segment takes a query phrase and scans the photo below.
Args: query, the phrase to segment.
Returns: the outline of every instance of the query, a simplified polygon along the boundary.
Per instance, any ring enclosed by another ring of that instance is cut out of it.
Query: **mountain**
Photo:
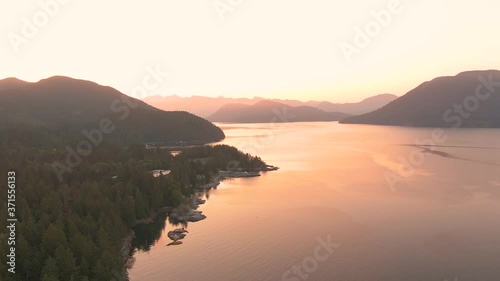
[[[334,112],[325,112],[312,106],[301,106],[295,107],[274,101],[264,100],[253,105],[237,104],[229,104],[225,105],[206,119],[215,122],[248,123],[297,122],[328,121],[336,121],[350,116],[349,114]]]
[[[398,97],[388,94],[384,94],[369,98],[357,103],[348,103],[344,104],[318,101],[308,101],[273,99],[266,99],[261,97],[247,98],[234,98],[216,97],[216,98],[196,96],[189,97],[169,96],[152,96],[142,99],[147,103],[155,107],[165,110],[180,110],[187,111],[204,118],[213,114],[224,105],[237,103],[241,104],[252,105],[260,101],[267,100],[295,107],[300,106],[309,106],[316,107],[324,111],[349,113],[355,115],[366,113],[379,108],[387,104]]]
[[[1,80],[0,81],[0,90],[8,90],[13,89],[29,84],[29,82],[28,82],[14,78],[10,77],[12,78],[8,78]]]
[[[398,99],[383,107],[370,113],[344,119],[340,123],[351,124],[369,124],[432,127],[500,127],[500,71],[493,70],[485,71],[471,71],[461,73],[455,76],[441,77],[425,82]]]
[[[318,101],[312,101],[314,100],[306,101],[293,100],[287,99],[284,100],[280,99],[270,99],[270,101],[272,101],[285,104],[291,106],[295,107],[302,106],[309,106],[316,107],[322,102]]]
[[[8,137],[22,142],[41,145],[77,141],[86,139],[82,132],[84,130],[95,132],[108,117],[111,123],[109,127],[116,127],[112,133],[104,134],[104,141],[124,144],[154,142],[175,142],[182,141],[199,143],[217,141],[225,138],[222,130],[206,120],[186,112],[166,112],[153,107],[139,100],[131,98],[112,88],[99,85],[92,82],[57,76],[32,83],[9,79],[0,81],[0,138]]]
[[[143,101],[155,107],[163,110],[176,111],[187,111],[201,117],[207,117],[216,112],[222,106],[229,103],[253,104],[264,99],[256,97],[252,99],[246,98],[233,98],[217,97],[215,98],[198,96],[186,97],[181,97],[174,95],[172,96],[152,96],[144,98]]]
[[[322,102],[316,106],[318,108],[324,111],[335,112],[342,112],[351,114],[356,115],[367,113],[380,108],[386,105],[399,97],[391,94],[382,94],[376,96],[370,97],[360,102],[356,103],[340,103]]]

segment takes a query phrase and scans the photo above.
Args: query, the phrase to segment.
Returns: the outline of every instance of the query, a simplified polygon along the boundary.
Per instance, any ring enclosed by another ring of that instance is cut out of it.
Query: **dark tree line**
[[[260,159],[241,152],[229,146],[206,146],[189,149],[174,157],[166,149],[147,149],[140,145],[125,147],[115,144],[102,144],[94,149],[73,172],[64,175],[64,181],[60,183],[51,164],[63,160],[67,152],[63,149],[49,149],[18,146],[14,148],[0,147],[0,170],[5,177],[10,169],[16,171],[16,209],[18,221],[16,232],[16,274],[8,273],[6,255],[8,247],[6,227],[0,228],[0,280],[97,280],[118,280],[127,274],[121,252],[124,240],[137,220],[148,218],[159,209],[166,206],[176,207],[184,202],[186,197],[194,192],[194,186],[200,183],[200,174],[206,182],[219,170],[226,169],[227,163],[232,162],[243,168],[258,168],[265,164]],[[7,217],[6,190],[1,194],[0,217],[4,222]],[[155,177],[149,171],[158,169],[171,170],[170,175]]]

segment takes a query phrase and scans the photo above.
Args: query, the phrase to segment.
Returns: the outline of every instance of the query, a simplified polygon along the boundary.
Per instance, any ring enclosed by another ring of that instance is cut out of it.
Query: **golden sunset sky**
[[[187,96],[196,95],[209,96],[282,98],[306,100],[327,100],[339,102],[357,101],[369,96],[384,93],[402,95],[424,81],[438,76],[453,75],[467,70],[500,68],[500,40],[498,34],[500,23],[500,1],[490,0],[465,1],[437,0],[364,0],[344,1],[322,0],[148,0],[140,1],[54,0],[35,1],[13,1],[1,0],[0,78],[15,77],[31,82],[56,75],[61,75],[88,80],[114,87],[128,95],[131,88],[140,83],[147,66],[159,65],[170,74],[166,82],[150,94]],[[357,49],[351,56],[346,56],[341,46],[350,46]],[[370,32],[368,42],[356,29]]]

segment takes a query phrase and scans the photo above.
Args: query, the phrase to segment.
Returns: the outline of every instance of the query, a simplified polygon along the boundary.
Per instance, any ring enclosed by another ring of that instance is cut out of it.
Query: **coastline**
[[[139,225],[144,225],[153,223],[158,216],[163,213],[168,213],[169,218],[173,214],[184,214],[189,213],[193,214],[195,212],[204,218],[198,217],[194,220],[187,219],[179,220],[179,222],[196,222],[206,218],[201,211],[196,211],[201,204],[205,203],[205,200],[201,199],[198,193],[196,192],[189,196],[189,203],[180,206],[176,208],[166,206],[166,207],[161,208],[148,218],[144,219],[136,220],[129,233],[124,239],[123,246],[121,250],[122,258],[123,258],[126,270],[130,269],[134,266],[135,259],[132,253],[132,243],[135,237],[135,232],[133,228]],[[219,171],[217,175],[212,178],[208,183],[194,187],[197,191],[206,191],[218,187],[223,180],[233,178],[245,178],[261,176],[261,172],[275,171],[279,170],[279,167],[268,165],[259,169],[249,170],[227,171]],[[177,215],[175,219],[180,218]]]
[[[263,168],[251,170],[231,171],[222,171],[224,170],[219,171],[217,176],[213,177],[210,182],[203,185],[196,187],[202,190],[207,190],[218,187],[223,180],[231,178],[235,178],[256,177],[261,176],[260,172],[278,171],[279,167],[267,165]]]
[[[170,212],[173,208],[168,206],[159,209],[152,215],[148,218],[144,219],[136,220],[129,233],[124,239],[123,246],[121,250],[122,257],[124,261],[126,269],[131,269],[136,259],[131,255],[133,238],[135,238],[135,232],[133,228],[139,225],[151,224],[161,214],[166,212],[166,213]]]

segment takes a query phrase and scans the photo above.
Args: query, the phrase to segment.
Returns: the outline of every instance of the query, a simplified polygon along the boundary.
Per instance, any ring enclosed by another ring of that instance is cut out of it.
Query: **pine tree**
[[[59,270],[55,260],[50,255],[46,260],[45,264],[41,272],[42,280],[54,280],[52,279],[58,280],[60,279]]]

